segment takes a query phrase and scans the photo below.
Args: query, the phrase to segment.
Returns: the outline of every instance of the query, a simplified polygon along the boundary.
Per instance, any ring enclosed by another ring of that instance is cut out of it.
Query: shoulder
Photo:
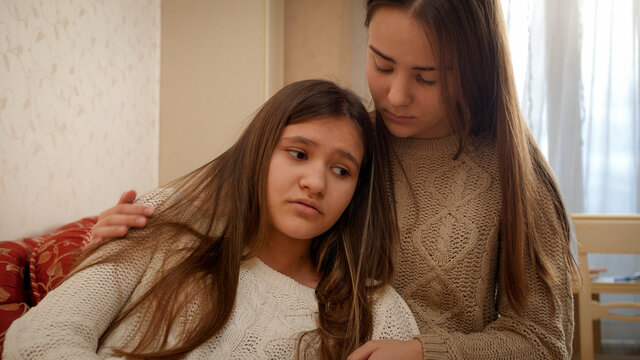
[[[164,188],[160,187],[149,191],[138,197],[134,202],[136,204],[144,205],[152,207],[157,208],[163,205],[171,197],[176,195],[175,189],[169,188]]]
[[[539,173],[534,177],[531,189],[531,206],[530,210],[533,218],[535,228],[534,235],[542,240],[545,246],[563,247],[563,243],[569,241],[568,225],[568,215],[565,208],[559,191],[551,173]],[[558,254],[562,254],[561,250]],[[557,240],[562,239],[562,241]]]
[[[477,163],[483,167],[492,169],[497,172],[498,164],[498,153],[497,142],[495,138],[488,134],[482,133],[474,136],[469,136],[466,150],[464,153]]]
[[[420,333],[414,317],[408,305],[396,291],[390,286],[385,286],[377,291],[374,295],[373,300],[373,312],[374,326],[372,339],[386,339],[409,340]]]
[[[148,226],[144,228],[131,229],[125,237],[110,240],[84,249],[82,262],[73,273],[88,266],[100,263],[109,263],[121,267],[126,264],[130,265],[135,264],[144,267],[148,264],[152,257],[157,257],[162,251],[167,252],[168,248],[172,245],[176,246],[179,242],[174,239],[169,240],[162,237],[158,237],[158,231],[154,231]],[[138,197],[134,203],[149,206],[154,208],[156,214],[168,204],[174,196],[175,190],[168,188],[157,188]]]
[[[390,286],[384,286],[375,292],[373,298],[373,309],[375,314],[379,313],[393,311],[399,311],[400,313],[404,313],[412,317],[412,314],[408,306],[402,297]]]

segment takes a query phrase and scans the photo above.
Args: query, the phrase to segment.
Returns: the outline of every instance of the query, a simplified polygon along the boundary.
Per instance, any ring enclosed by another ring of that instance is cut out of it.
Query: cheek
[[[373,92],[376,87],[376,83],[377,84],[381,83],[379,78],[380,73],[376,70],[372,60],[368,57],[365,63],[365,76],[366,74],[368,84],[370,88],[371,92]]]
[[[423,113],[434,113],[434,114],[443,112],[444,106],[440,93],[438,89],[435,88],[428,91],[422,93],[417,99],[421,99],[419,105],[418,105]]]
[[[271,207],[274,202],[278,200],[278,197],[282,196],[281,192],[281,188],[284,183],[285,179],[283,179],[281,175],[283,172],[282,166],[280,164],[281,160],[274,156],[270,162],[267,174],[266,185],[266,195],[267,207]]]
[[[367,71],[367,80],[369,88],[372,98],[375,103],[379,103],[383,98],[385,94],[384,89],[384,85],[383,80],[375,70]]]

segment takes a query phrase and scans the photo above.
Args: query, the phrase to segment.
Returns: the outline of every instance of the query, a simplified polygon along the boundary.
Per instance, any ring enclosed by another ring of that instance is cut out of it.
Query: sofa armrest
[[[13,321],[23,315],[30,307],[34,306],[51,290],[61,283],[72,267],[82,247],[89,241],[92,227],[97,222],[97,217],[87,217],[66,225],[52,232],[40,236],[11,241],[0,241],[0,355],[2,351],[2,346],[6,332]]]
[[[36,239],[28,238],[11,241],[0,241],[0,348],[6,332],[12,322],[21,316],[30,308],[31,304],[29,266],[29,261],[32,253],[38,242]]]

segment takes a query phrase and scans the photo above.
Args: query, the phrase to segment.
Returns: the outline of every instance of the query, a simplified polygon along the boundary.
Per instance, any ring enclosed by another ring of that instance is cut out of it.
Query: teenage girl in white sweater
[[[60,286],[49,293],[40,304],[13,323],[6,336],[3,359],[87,359],[124,356],[135,359],[166,359],[184,356],[189,359],[232,358],[291,358],[295,356],[329,359],[343,359],[369,338],[410,340],[419,330],[405,302],[387,285],[392,275],[391,254],[395,235],[383,182],[371,180],[383,177],[380,155],[376,151],[374,131],[366,111],[357,96],[327,81],[309,80],[288,85],[271,98],[261,109],[237,142],[218,158],[163,189],[144,196],[142,203],[156,208],[145,229],[130,232],[127,237],[105,242],[85,252],[82,262]]]

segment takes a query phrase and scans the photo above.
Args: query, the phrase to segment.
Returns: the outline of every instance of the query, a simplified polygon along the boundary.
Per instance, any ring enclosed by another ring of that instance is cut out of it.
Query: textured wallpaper
[[[142,193],[158,185],[158,170],[161,0],[0,0],[0,241],[42,233],[81,217],[94,215],[117,200],[121,191],[132,187]]]

